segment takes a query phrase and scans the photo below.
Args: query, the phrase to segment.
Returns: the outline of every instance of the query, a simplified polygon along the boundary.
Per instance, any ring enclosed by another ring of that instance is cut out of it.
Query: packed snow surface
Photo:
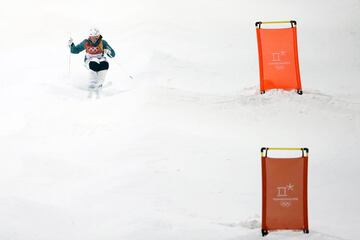
[[[117,239],[140,240],[250,240],[261,239],[261,180],[260,147],[309,147],[309,216],[310,234],[290,231],[271,232],[265,239],[356,240],[360,223],[359,184],[360,94],[360,34],[360,2],[356,0],[340,1],[264,1],[210,0],[62,1],[7,1],[0,10],[1,29],[0,128],[0,240],[7,240],[113,240]],[[300,66],[304,96],[291,91],[274,90],[260,96],[259,85],[255,21],[297,19]],[[99,99],[89,99],[86,89],[88,76],[83,64],[83,54],[70,56],[66,43],[71,35],[77,44],[87,36],[88,28],[99,26],[103,36],[116,51],[117,57],[109,60],[110,66],[106,85]]]

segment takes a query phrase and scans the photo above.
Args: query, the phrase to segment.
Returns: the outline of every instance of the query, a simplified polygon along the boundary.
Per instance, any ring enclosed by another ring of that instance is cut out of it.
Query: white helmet
[[[100,32],[98,28],[91,28],[89,31],[89,36],[93,37],[94,36],[99,36],[100,34]]]

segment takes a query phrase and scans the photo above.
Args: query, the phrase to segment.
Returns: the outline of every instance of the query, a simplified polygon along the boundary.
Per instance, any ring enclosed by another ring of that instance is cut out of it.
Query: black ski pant
[[[109,63],[107,61],[103,61],[99,63],[94,61],[90,61],[89,64],[89,68],[94,71],[97,72],[104,70],[108,70],[109,66]]]

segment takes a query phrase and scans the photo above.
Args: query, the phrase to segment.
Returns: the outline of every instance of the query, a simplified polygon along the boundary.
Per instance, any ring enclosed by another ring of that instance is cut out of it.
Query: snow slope
[[[0,40],[2,72],[0,94],[0,240],[87,239],[157,239],[206,239],[223,240],[260,239],[261,191],[260,148],[264,146],[305,147],[310,148],[309,169],[309,236],[296,232],[278,232],[270,234],[267,239],[302,239],[329,240],[356,239],[359,222],[359,196],[356,185],[359,180],[358,144],[360,135],[359,54],[359,1],[253,1],[217,0],[177,1],[170,0],[102,1],[100,11],[94,13],[94,6],[100,7],[97,1],[36,1],[8,1],[0,11],[0,21],[9,23],[0,25],[4,37]],[[299,43],[301,71],[304,95],[300,96],[291,92],[271,91],[264,95],[258,94],[258,64],[254,22],[258,20],[273,20],[296,19],[299,24]],[[79,43],[86,36],[88,28],[95,25],[101,29],[104,37],[117,51],[117,57],[110,61],[108,80],[113,84],[105,89],[101,99],[88,99],[85,89],[87,75],[82,63],[83,55],[69,56],[66,44],[69,34]]]

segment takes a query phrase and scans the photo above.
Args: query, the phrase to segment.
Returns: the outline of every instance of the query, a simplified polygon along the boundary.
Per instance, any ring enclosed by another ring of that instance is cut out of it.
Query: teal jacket
[[[109,49],[111,52],[109,56],[110,58],[115,57],[115,52],[107,42],[108,41],[103,40],[101,35],[100,38],[94,43],[89,39],[87,39],[83,40],[80,44],[76,45],[73,42],[70,46],[70,49],[71,53],[76,54],[77,54],[85,50],[85,46],[88,44],[90,44],[90,46],[94,46],[95,47],[99,45],[102,40],[103,49]]]

